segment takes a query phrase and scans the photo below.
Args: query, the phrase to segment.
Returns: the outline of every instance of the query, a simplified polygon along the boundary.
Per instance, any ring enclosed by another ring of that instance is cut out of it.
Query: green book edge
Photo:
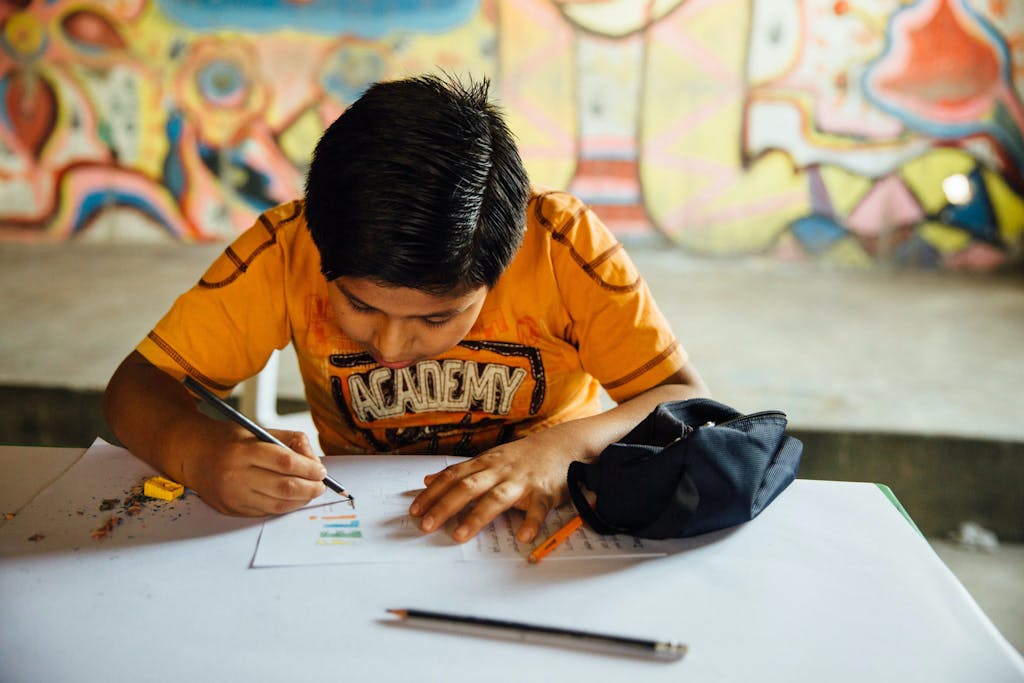
[[[918,534],[924,538],[925,537],[893,492],[886,484],[875,484],[897,509]]]

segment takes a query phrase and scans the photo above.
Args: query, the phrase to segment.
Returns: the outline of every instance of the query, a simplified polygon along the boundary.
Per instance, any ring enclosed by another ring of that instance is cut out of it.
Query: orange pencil
[[[533,550],[527,558],[530,563],[537,563],[552,551],[572,534],[579,529],[583,522],[581,517],[577,515],[557,531],[544,542]]]

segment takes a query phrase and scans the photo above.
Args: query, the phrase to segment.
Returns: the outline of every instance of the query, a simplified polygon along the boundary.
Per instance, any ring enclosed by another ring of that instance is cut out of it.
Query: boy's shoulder
[[[293,232],[297,230],[304,230],[306,225],[305,218],[305,202],[301,199],[296,199],[278,205],[264,211],[257,220],[271,236],[276,236],[282,231]]]
[[[305,218],[304,201],[299,198],[267,209],[258,216],[251,227],[236,238],[234,246],[242,251],[249,252],[266,249],[282,242],[288,244],[308,235]]]
[[[590,206],[570,192],[533,185],[527,208],[527,232],[546,233],[546,238],[566,246],[575,245],[586,248],[587,245],[605,248],[618,244],[617,240],[597,215],[592,211]]]
[[[297,198],[279,204],[264,211],[262,215],[267,217],[268,220],[277,223],[287,223],[299,220],[301,218],[304,222],[304,213],[305,201],[301,198]]]
[[[298,199],[283,203],[265,210],[257,216],[252,225],[246,230],[234,238],[232,245],[234,249],[248,252],[269,246],[285,235],[294,234],[295,230],[305,230],[304,202]]]
[[[527,229],[521,254],[525,260],[550,259],[551,267],[562,276],[577,274],[609,291],[626,292],[634,291],[640,286],[641,277],[621,242],[607,227],[596,213],[582,200],[569,192],[533,185],[527,209]]]
[[[313,247],[305,227],[304,206],[302,200],[293,200],[266,210],[257,217],[252,226],[234,238],[224,251],[209,267],[199,283],[202,287],[218,287],[232,282],[249,270],[258,259],[264,265],[269,261],[281,262],[282,250],[289,252],[288,263],[296,261],[296,253],[306,251]]]
[[[565,250],[572,253],[575,260],[595,258],[621,249],[622,245],[601,220],[584,201],[569,192],[533,185],[527,208],[527,239],[540,240],[550,243],[554,251]]]
[[[568,192],[534,184],[531,188],[531,192],[527,207],[527,221],[528,225],[532,223],[551,232],[560,233],[577,221],[579,216],[589,208],[576,196]]]

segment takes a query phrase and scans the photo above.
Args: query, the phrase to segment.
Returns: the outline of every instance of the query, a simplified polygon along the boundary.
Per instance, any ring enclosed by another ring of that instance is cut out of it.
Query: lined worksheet
[[[463,546],[463,558],[470,561],[496,559],[525,558],[537,546],[557,531],[577,514],[571,505],[552,510],[545,520],[535,541],[525,544],[519,542],[515,535],[523,516],[520,511],[511,511],[501,516],[478,533],[476,537]],[[594,532],[584,525],[571,535],[549,555],[543,561],[566,559],[649,556],[664,555],[666,544],[625,535],[602,535]]]
[[[571,506],[551,511],[536,541],[523,545],[514,538],[523,514],[517,511],[508,512],[483,529],[475,538],[463,544],[456,543],[450,538],[456,521],[431,534],[420,532],[417,520],[408,514],[408,508],[416,494],[423,488],[423,478],[458,460],[452,458],[420,456],[347,456],[324,459],[331,475],[354,494],[355,502],[344,501],[329,491],[302,510],[265,520],[251,566],[261,567],[378,562],[435,562],[524,561],[531,551],[576,514]],[[600,536],[584,526],[545,558],[545,562],[572,559],[658,556],[666,554],[665,542],[653,542],[626,536]]]

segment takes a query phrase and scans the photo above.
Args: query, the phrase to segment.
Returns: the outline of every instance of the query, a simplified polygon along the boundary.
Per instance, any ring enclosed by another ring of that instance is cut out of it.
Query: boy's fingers
[[[454,540],[461,542],[470,539],[484,527],[513,506],[522,495],[523,488],[520,484],[504,481],[491,488],[488,493],[479,499],[471,511],[465,515],[453,533]]]
[[[257,467],[279,475],[293,476],[313,481],[320,481],[328,475],[326,469],[319,459],[314,456],[306,456],[275,445],[267,444],[266,447],[258,449],[258,454],[252,464]]]
[[[280,514],[300,508],[313,498],[323,492],[324,484],[293,477],[284,477],[254,467],[247,475],[245,486],[236,487],[225,497],[221,499],[213,498],[208,501],[214,508],[226,514],[241,516],[262,516]]]
[[[410,515],[419,516],[432,508],[437,501],[448,493],[449,489],[461,483],[465,477],[479,470],[474,461],[469,461],[450,466],[434,474],[424,477],[425,489],[419,493],[410,505]]]
[[[304,477],[282,475],[271,471],[254,468],[251,474],[251,490],[260,497],[261,507],[271,513],[279,513],[285,511],[292,504],[299,506],[323,493],[325,487],[321,481],[312,481]]]
[[[534,540],[547,515],[553,506],[553,502],[550,497],[538,495],[534,499],[529,506],[526,511],[525,517],[517,532],[517,540],[524,543],[528,543]]]
[[[308,435],[300,431],[284,430],[268,430],[271,434],[277,438],[289,448],[295,452],[310,458],[319,459],[314,453]]]
[[[466,507],[483,494],[490,490],[494,483],[494,473],[484,470],[460,477],[444,487],[443,495],[429,497],[424,495],[428,492],[419,494],[425,498],[414,501],[414,505],[419,502],[418,510],[425,510],[420,525],[423,532],[431,532],[443,526],[447,520]],[[440,477],[434,485],[438,484]]]

